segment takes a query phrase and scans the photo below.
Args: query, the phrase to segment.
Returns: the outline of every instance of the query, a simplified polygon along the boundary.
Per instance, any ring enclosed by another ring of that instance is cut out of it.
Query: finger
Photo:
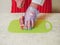
[[[20,26],[22,30],[24,27],[24,16],[21,16],[20,19]]]
[[[28,23],[26,19],[25,22],[24,29],[28,30],[26,29],[28,29],[27,24]]]
[[[28,30],[32,29],[31,28],[31,21],[28,21]]]
[[[34,26],[34,20],[32,18],[31,23],[32,29]]]

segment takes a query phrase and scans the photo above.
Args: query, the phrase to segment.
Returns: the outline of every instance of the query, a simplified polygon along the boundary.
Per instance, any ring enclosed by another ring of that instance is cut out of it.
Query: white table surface
[[[35,34],[31,34],[25,33],[27,34],[19,33],[14,33],[8,32],[8,28],[7,30],[9,24],[12,20],[19,19],[20,15],[21,15],[23,14],[19,14],[15,13],[17,14],[5,13],[1,13],[0,16],[0,45],[60,45],[60,14],[58,13],[56,13],[46,14],[50,16],[46,17],[45,21],[46,20],[47,20],[51,22],[53,26],[52,31],[51,31],[47,33],[41,33]],[[41,13],[40,17],[42,15]]]

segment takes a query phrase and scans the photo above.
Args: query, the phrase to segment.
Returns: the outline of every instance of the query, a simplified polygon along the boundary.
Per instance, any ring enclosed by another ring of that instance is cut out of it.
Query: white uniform
[[[37,4],[43,6],[43,5],[45,1],[46,0],[32,0],[32,2]]]

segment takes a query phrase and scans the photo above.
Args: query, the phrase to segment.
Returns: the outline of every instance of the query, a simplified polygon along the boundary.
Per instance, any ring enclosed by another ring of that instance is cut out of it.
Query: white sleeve
[[[32,2],[37,4],[43,6],[43,5],[45,1],[46,0],[32,0]]]

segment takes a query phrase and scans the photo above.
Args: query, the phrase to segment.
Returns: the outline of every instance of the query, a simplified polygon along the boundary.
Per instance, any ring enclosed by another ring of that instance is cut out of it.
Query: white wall
[[[0,13],[3,12],[1,13],[6,13],[10,12],[11,6],[11,0],[0,0]]]

